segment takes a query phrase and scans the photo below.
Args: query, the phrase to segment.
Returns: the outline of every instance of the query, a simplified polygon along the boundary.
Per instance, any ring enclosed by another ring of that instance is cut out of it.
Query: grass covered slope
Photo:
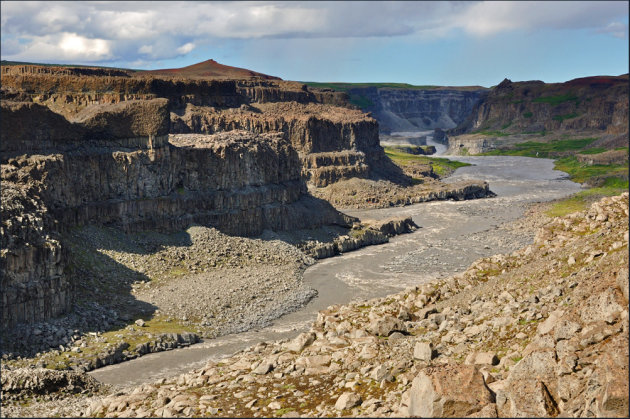
[[[451,160],[444,158],[431,157],[416,155],[404,152],[395,147],[384,147],[385,153],[393,162],[404,170],[416,166],[432,166],[432,172],[440,178],[448,176],[454,172],[457,168],[461,167],[470,166],[470,164],[462,162]]]
[[[533,81],[513,82],[506,79],[490,91],[488,95],[477,104],[468,119],[450,132],[451,136],[466,133],[500,132],[504,134],[519,134],[532,132],[581,131],[593,130],[612,135],[627,133],[628,117],[628,74],[619,76],[591,77],[576,79],[563,83],[545,83],[541,81]]]

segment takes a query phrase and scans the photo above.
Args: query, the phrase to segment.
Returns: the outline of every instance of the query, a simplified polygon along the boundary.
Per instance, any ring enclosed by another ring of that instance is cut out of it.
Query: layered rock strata
[[[137,100],[166,99],[173,133],[213,133],[236,129],[243,129],[258,133],[278,131],[291,141],[305,163],[307,153],[350,151],[367,156],[364,162],[348,161],[340,156],[329,165],[316,168],[306,167],[304,172],[308,181],[317,186],[323,186],[337,180],[358,176],[390,177],[399,182],[409,182],[385,157],[383,150],[378,144],[378,123],[359,111],[349,109],[346,93],[307,89],[306,85],[295,82],[256,79],[234,80],[198,78],[158,77],[139,74],[95,76],[62,72],[37,72],[37,67],[29,67],[29,72],[23,73],[3,66],[3,77],[2,98],[14,101],[25,101],[43,105],[72,121],[95,106]]]
[[[423,131],[438,128],[446,129],[455,127],[467,118],[476,103],[485,96],[487,89],[479,87],[475,88],[441,88],[413,89],[378,87],[358,87],[348,89],[348,93],[355,103],[359,104],[364,111],[373,113],[374,117],[378,120],[381,132],[385,133],[411,131]]]
[[[359,111],[313,103],[306,104],[281,102],[283,103],[265,103],[233,109],[221,110],[189,105],[180,113],[171,113],[171,124],[173,132],[189,132],[213,133],[233,129],[243,129],[258,133],[273,131],[282,133],[298,152],[303,163],[305,178],[312,184],[318,187],[353,177],[386,176],[401,181],[406,180],[393,165],[389,165],[382,148],[379,143],[377,122]]]
[[[3,104],[3,122],[9,130],[2,129],[2,211],[3,215],[2,254],[3,326],[42,320],[68,310],[72,288],[63,272],[66,262],[58,234],[75,226],[91,223],[117,226],[127,231],[153,229],[166,230],[181,229],[193,223],[214,226],[229,234],[256,235],[267,229],[311,228],[327,224],[349,225],[352,220],[337,212],[326,202],[308,196],[302,179],[300,159],[290,143],[277,134],[254,134],[242,131],[206,136],[173,136],[169,142],[167,102],[164,98],[148,101],[131,101],[84,110],[71,121],[39,105],[28,103]],[[29,138],[28,121],[35,121],[34,135]]]
[[[514,134],[530,132],[553,131],[597,130],[602,134],[616,136],[628,134],[628,75],[616,77],[591,77],[576,79],[563,83],[546,84],[540,81],[513,82],[506,79],[490,91],[488,95],[476,104],[468,117],[456,128],[450,131],[451,136],[482,130],[499,130]]]

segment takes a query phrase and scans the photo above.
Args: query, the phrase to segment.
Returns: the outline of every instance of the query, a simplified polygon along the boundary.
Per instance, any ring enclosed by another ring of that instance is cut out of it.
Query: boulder
[[[264,375],[270,372],[273,368],[273,363],[266,361],[262,361],[257,367],[252,370],[252,373],[255,374],[260,375]]]
[[[614,288],[610,287],[601,293],[595,294],[589,297],[584,304],[580,312],[581,319],[584,323],[588,323],[602,320],[608,323],[613,322],[622,310],[622,306],[618,304]]]
[[[424,370],[413,380],[410,392],[409,411],[409,416],[432,417],[464,417],[480,411],[488,404],[494,403],[494,399],[492,394],[485,384],[483,377],[477,367],[468,365],[447,365],[437,367],[430,367]]]
[[[556,325],[553,334],[555,341],[566,340],[571,339],[575,334],[581,330],[581,324],[565,319],[561,319]]]
[[[300,334],[294,339],[283,346],[283,349],[288,351],[295,352],[301,352],[304,348],[308,346],[314,342],[316,338],[316,334],[312,332],[306,332]]]
[[[552,312],[546,320],[539,324],[537,331],[538,335],[543,335],[548,333],[552,331],[556,324],[564,313],[564,311],[558,309]]]
[[[467,365],[495,365],[499,363],[499,360],[495,352],[473,352],[467,356],[464,363]]]
[[[386,337],[395,331],[404,331],[403,322],[395,317],[389,315],[385,315],[385,316],[377,318],[371,321],[368,326],[367,329],[369,332],[377,336],[382,336]]]
[[[335,409],[340,411],[353,408],[361,404],[362,401],[360,396],[356,393],[346,392],[341,395],[338,399],[335,404]]]
[[[531,380],[520,383],[516,386],[512,386],[509,391],[507,401],[498,412],[500,417],[554,417],[558,415],[559,411],[557,403],[551,395],[547,387],[542,381]]]
[[[414,359],[421,360],[419,361],[429,362],[433,357],[433,349],[431,343],[421,342],[417,342],[415,346],[413,355]]]
[[[506,383],[504,395],[505,400],[497,403],[499,416],[521,417],[544,416],[556,416],[559,412],[557,401],[556,355],[554,348],[546,348],[529,353],[511,369]]]

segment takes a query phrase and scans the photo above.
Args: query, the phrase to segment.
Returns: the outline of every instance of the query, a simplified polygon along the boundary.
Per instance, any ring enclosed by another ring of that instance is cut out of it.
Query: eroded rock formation
[[[466,119],[477,102],[486,95],[487,89],[480,87],[463,88],[449,87],[419,89],[413,89],[378,87],[354,87],[348,89],[348,93],[361,107],[365,112],[372,112],[374,116],[379,122],[381,132],[386,133],[395,132],[431,130],[435,128],[440,128],[444,129],[453,128]]]
[[[255,134],[249,131],[233,131],[211,135],[168,135],[169,117],[166,99],[131,101],[86,108],[70,120],[41,105],[32,103],[3,103],[2,158],[2,262],[3,326],[42,320],[68,310],[71,299],[71,285],[63,271],[67,267],[60,235],[72,227],[93,223],[117,226],[127,231],[152,229],[163,230],[181,229],[193,223],[213,226],[230,234],[257,235],[265,229],[277,230],[315,227],[326,224],[350,225],[351,220],[336,211],[327,203],[306,195],[306,186],[301,176],[302,165],[296,151],[281,134]]]
[[[14,101],[24,101],[42,105],[74,122],[90,114],[90,107],[136,100],[166,99],[173,133],[213,133],[235,129],[243,129],[258,133],[277,131],[282,133],[298,151],[306,167],[304,173],[308,181],[317,186],[324,186],[337,180],[358,176],[387,177],[399,182],[409,181],[393,166],[389,164],[378,141],[378,123],[361,112],[348,108],[346,93],[308,89],[304,84],[282,80],[185,78],[176,75],[156,77],[144,74],[86,75],[82,73],[38,71],[38,66],[28,66],[23,69],[5,66],[3,72],[2,98]],[[334,153],[345,152],[326,160],[329,164],[322,166],[322,160],[314,167],[308,154],[321,152]],[[345,158],[349,152],[354,156],[349,159]]]
[[[482,130],[496,131],[501,130],[506,133],[514,134],[545,131],[598,131],[611,137],[610,142],[625,134],[627,140],[628,124],[628,75],[614,77],[591,77],[576,79],[563,83],[544,83],[540,81],[513,82],[506,79],[491,90],[487,96],[477,103],[468,118],[456,128],[450,131],[451,136]]]

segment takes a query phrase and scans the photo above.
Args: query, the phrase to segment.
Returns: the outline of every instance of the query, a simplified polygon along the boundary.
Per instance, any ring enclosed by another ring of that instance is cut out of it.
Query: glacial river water
[[[331,305],[384,296],[424,282],[462,272],[476,259],[499,253],[509,253],[530,243],[533,238],[513,229],[505,228],[506,224],[521,217],[530,203],[548,201],[580,191],[580,185],[569,181],[565,173],[553,170],[553,160],[516,157],[487,157],[449,157],[473,164],[459,169],[446,182],[469,179],[486,180],[497,197],[468,201],[442,201],[423,203],[405,207],[345,212],[363,219],[380,219],[395,216],[411,216],[420,229],[412,233],[395,237],[386,244],[369,247],[318,262],[307,270],[304,277],[306,284],[318,291],[318,296],[300,310],[278,319],[269,327],[206,341],[186,348],[146,355],[138,359],[92,371],[91,375],[102,382],[123,386],[134,385],[176,375],[204,365],[209,360],[218,360],[262,341],[290,338],[307,329],[319,311]]]

